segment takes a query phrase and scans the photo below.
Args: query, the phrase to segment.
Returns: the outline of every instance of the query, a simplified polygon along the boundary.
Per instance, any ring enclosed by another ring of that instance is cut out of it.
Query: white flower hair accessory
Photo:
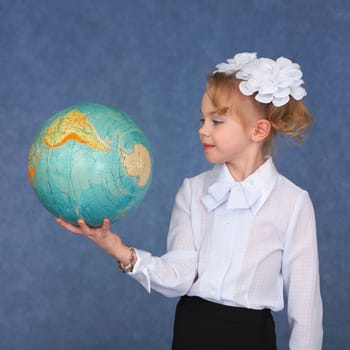
[[[217,69],[214,74],[218,72],[229,74],[234,74],[239,79],[243,80],[239,85],[240,91],[245,95],[250,96],[257,92],[255,99],[262,103],[268,103],[272,102],[275,106],[279,107],[285,105],[289,100],[291,95],[296,100],[301,100],[306,94],[306,90],[301,86],[304,82],[302,79],[302,73],[299,65],[284,57],[280,57],[275,61],[268,58],[257,58],[255,53],[239,53],[232,58],[226,61],[229,63],[221,63],[216,66]]]
[[[251,63],[257,59],[257,55],[258,54],[254,53],[242,52],[244,53],[239,53],[235,55],[232,59],[227,59],[227,63],[221,63],[216,66],[217,70],[213,73],[219,72],[228,73],[233,73],[237,72],[250,63]]]

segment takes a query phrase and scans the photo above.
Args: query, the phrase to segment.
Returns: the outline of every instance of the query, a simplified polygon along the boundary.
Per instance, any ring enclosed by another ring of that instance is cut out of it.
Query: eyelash
[[[215,127],[216,126],[219,125],[223,123],[223,121],[217,120],[213,119],[215,120],[211,120],[211,121]],[[203,127],[205,120],[204,118],[200,118],[200,123]]]

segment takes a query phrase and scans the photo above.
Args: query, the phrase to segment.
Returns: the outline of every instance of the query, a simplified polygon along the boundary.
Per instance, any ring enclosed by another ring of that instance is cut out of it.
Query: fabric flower
[[[255,99],[262,103],[268,103],[272,102],[277,107],[285,105],[289,100],[291,95],[295,100],[301,100],[306,94],[305,89],[301,86],[304,82],[302,79],[302,73],[299,65],[284,57],[279,57],[276,61],[268,58],[256,58],[256,53],[242,53],[235,55],[233,59],[227,60],[228,63],[222,63],[216,66],[217,72],[234,73],[238,79],[243,80],[239,85],[240,91],[245,95],[250,96],[257,92]]]
[[[284,105],[288,102],[291,95],[294,99],[298,100],[302,99],[306,94],[305,90],[301,85],[305,82],[301,79],[302,73],[299,65],[284,57],[280,57],[276,61],[266,58],[261,58],[257,60],[252,64],[242,68],[242,70],[236,73],[236,78],[244,80],[239,86],[241,92],[245,95],[249,96],[257,92],[255,99],[262,103],[268,103],[272,102],[277,107]]]
[[[221,63],[217,65],[216,66],[217,70],[213,73],[219,72],[226,73],[234,73],[242,69],[243,67],[257,59],[257,55],[258,54],[254,53],[242,52],[244,53],[239,53],[235,55],[232,59],[227,59],[227,63]]]

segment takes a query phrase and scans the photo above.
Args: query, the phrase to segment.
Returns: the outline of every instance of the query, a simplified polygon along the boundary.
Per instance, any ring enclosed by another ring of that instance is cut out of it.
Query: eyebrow
[[[206,114],[210,117],[216,116],[218,115],[217,111],[211,111]],[[204,114],[201,108],[200,111],[200,115],[203,116],[204,116]]]

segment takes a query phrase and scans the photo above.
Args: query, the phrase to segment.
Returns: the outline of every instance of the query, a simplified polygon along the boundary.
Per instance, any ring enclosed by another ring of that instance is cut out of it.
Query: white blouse
[[[205,299],[226,305],[258,309],[268,308],[274,311],[283,309],[283,290],[288,298],[288,319],[291,327],[290,350],[319,350],[322,346],[322,304],[320,292],[317,242],[314,212],[308,193],[299,188],[277,172],[270,157],[264,164],[242,182],[235,182],[225,165],[215,165],[213,169],[190,179],[185,179],[177,194],[171,218],[168,239],[168,252],[161,257],[154,257],[150,253],[136,249],[138,259],[131,276],[141,283],[149,293],[153,289],[169,297],[174,297],[183,295],[198,296]]]

